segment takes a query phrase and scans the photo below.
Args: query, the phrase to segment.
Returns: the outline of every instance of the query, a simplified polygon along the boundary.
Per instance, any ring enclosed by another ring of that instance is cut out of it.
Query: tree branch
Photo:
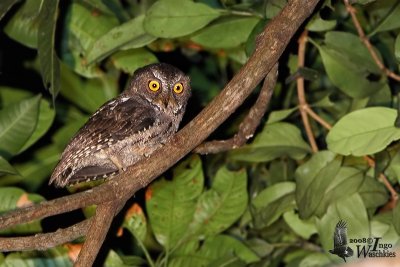
[[[37,234],[33,236],[23,237],[10,237],[4,238],[0,237],[0,251],[6,252],[9,251],[37,250],[45,250],[52,247],[74,240],[80,237],[85,235],[91,223],[91,218],[85,220],[70,227],[64,229],[60,229],[55,232],[49,233]]]
[[[248,61],[219,94],[187,125],[170,139],[163,147],[159,149],[148,158],[144,159],[132,166],[128,167],[127,171],[97,187],[82,193],[77,194],[51,201],[43,202],[32,207],[14,211],[0,217],[0,228],[5,228],[20,223],[61,213],[93,204],[110,203],[104,206],[100,204],[93,222],[85,244],[86,248],[81,251],[77,265],[84,263],[88,266],[92,265],[110,224],[115,213],[115,204],[120,205],[138,190],[144,187],[169,168],[201,143],[223,122],[237,109],[250,94],[257,84],[269,73],[284,51],[290,40],[304,21],[312,12],[319,0],[291,0],[278,16],[269,22],[258,40],[255,51]],[[101,229],[95,229],[94,226],[101,227]],[[89,248],[92,243],[95,247]]]
[[[276,64],[266,77],[264,81],[263,86],[255,103],[251,108],[249,112],[239,126],[238,132],[232,138],[225,140],[217,140],[206,142],[195,148],[194,152],[200,154],[217,153],[237,148],[243,145],[253,136],[255,131],[260,123],[266,111],[272,95],[274,90],[278,73],[278,65]]]

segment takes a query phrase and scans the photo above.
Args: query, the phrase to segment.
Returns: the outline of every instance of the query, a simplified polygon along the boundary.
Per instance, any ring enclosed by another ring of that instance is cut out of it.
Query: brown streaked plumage
[[[102,106],[90,117],[88,121],[71,140],[64,151],[59,162],[52,175],[49,183],[61,187],[81,182],[105,178],[118,174],[144,157],[148,156],[164,143],[170,136],[176,132],[185,110],[187,101],[191,93],[189,77],[173,66],[163,63],[149,65],[137,70],[134,74],[129,87],[116,98],[109,101]]]

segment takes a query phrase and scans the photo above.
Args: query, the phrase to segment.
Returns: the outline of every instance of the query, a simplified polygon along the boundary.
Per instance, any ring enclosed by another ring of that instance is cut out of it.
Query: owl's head
[[[157,63],[146,66],[135,71],[129,88],[126,93],[141,97],[154,107],[162,112],[164,112],[174,116],[183,115],[185,110],[187,101],[191,94],[190,78],[174,66],[164,63]]]

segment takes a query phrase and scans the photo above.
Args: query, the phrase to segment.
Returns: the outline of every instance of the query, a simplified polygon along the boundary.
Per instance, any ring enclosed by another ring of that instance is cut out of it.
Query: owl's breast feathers
[[[88,180],[93,180],[113,175],[117,173],[119,169],[110,160],[111,157],[124,157],[124,155],[117,155],[123,150],[140,143],[142,145],[159,136],[167,137],[177,130],[172,125],[172,121],[161,114],[157,114],[157,110],[134,98],[121,96],[106,103],[95,113],[90,117],[88,121],[78,132],[72,139],[63,153],[60,161],[56,167],[52,175],[49,184],[54,183],[60,187]],[[131,161],[137,161],[137,158],[131,158]]]

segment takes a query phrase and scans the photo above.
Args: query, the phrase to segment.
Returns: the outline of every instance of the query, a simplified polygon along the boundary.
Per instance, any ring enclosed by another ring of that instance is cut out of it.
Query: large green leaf
[[[18,153],[28,140],[34,131],[36,127],[38,119],[40,100],[40,95],[32,98],[18,102],[18,103],[9,105],[0,111],[0,153],[4,156],[9,157]]]
[[[161,179],[152,184],[148,190],[147,194],[148,198],[146,204],[151,227],[158,242],[164,246],[168,250],[175,247],[186,233],[183,229],[187,229],[192,219],[195,212],[197,198],[202,192],[204,184],[204,180],[201,161],[198,156],[193,156],[180,164],[174,171],[174,177],[172,181]]]
[[[314,220],[310,219],[311,220],[302,220],[300,219],[298,214],[293,210],[284,213],[283,216],[284,220],[293,231],[300,236],[305,239],[309,239],[311,236],[317,232],[317,230],[314,223]]]
[[[117,82],[107,82],[107,77],[89,79],[84,82],[78,75],[73,72],[66,66],[63,63],[61,66],[61,95],[69,100],[83,110],[89,113],[94,113],[100,106],[113,97],[115,97],[117,88]]]
[[[89,64],[92,62],[98,61],[120,49],[122,49],[127,46],[131,48],[138,48],[150,43],[157,38],[145,32],[143,26],[144,14],[130,20],[119,26],[115,27],[98,39],[88,51],[87,54],[87,60]]]
[[[195,210],[194,217],[189,229],[188,234],[194,234],[202,236],[208,236],[217,234],[223,231],[233,224],[243,213],[246,208],[248,199],[246,187],[247,185],[247,176],[245,171],[230,171],[225,167],[218,170],[214,179],[211,189],[203,193],[198,200]]]
[[[356,193],[330,205],[326,214],[321,219],[317,219],[317,226],[321,242],[325,251],[327,251],[333,248],[333,236],[336,225],[339,220],[344,220],[347,224],[348,228],[347,233],[347,241],[351,238],[355,238],[370,237],[370,227],[366,209],[359,194]],[[333,255],[331,259],[342,261],[341,259]],[[355,252],[356,248],[350,245]]]
[[[384,185],[375,178],[367,175],[366,176],[361,186],[358,190],[358,192],[362,198],[364,204],[367,209],[373,209],[372,212],[373,214],[377,208],[380,207],[385,204],[389,200],[389,196],[386,189]]]
[[[42,196],[35,194],[28,194],[23,190],[18,188],[10,187],[2,187],[0,190],[0,214],[4,212],[31,205],[44,200]],[[17,225],[15,226],[1,231],[2,234],[8,233],[17,233],[21,234],[34,233],[40,232],[42,229],[39,221],[33,221],[33,222],[26,224]]]
[[[334,153],[327,151],[322,151],[313,155],[310,160],[298,167],[296,171],[296,183],[297,181],[296,199],[299,210],[300,218],[307,219],[317,212],[319,206],[323,200],[332,182],[340,170],[341,162],[341,158],[336,157]]]
[[[36,126],[34,131],[23,147],[21,149],[19,152],[20,153],[28,148],[32,145],[46,133],[52,124],[55,117],[55,111],[54,109],[50,107],[50,103],[43,99],[40,101],[39,114],[39,115]]]
[[[377,81],[368,80],[370,76],[375,76],[380,77],[381,73],[379,69],[372,60],[368,51],[357,36],[349,33],[339,32],[328,32],[325,37],[325,45],[320,46],[313,42],[317,47],[319,51],[326,71],[329,78],[333,84],[346,94],[354,98],[361,98],[372,95],[384,87],[386,83],[386,78],[382,75],[381,80]]]
[[[373,35],[380,32],[387,31],[395,29],[400,28],[400,22],[398,18],[399,18],[400,14],[400,2],[396,0],[387,0],[385,1],[378,1],[375,3],[371,5],[371,9],[376,9],[375,12],[379,12],[381,16],[381,19],[370,34],[368,35]]]
[[[230,48],[238,46],[243,43],[246,42],[251,32],[254,27],[260,20],[259,18],[239,18],[235,17],[230,19],[221,21],[205,28],[191,38],[194,42],[209,48]]]
[[[393,141],[400,139],[400,129],[396,128],[394,124],[397,116],[397,110],[384,107],[372,107],[355,111],[344,116],[336,123],[329,133],[326,140],[328,145],[329,150],[333,151],[340,154],[347,155],[361,156],[376,153],[383,150]]]
[[[191,1],[171,0],[161,0],[156,2],[155,2],[147,12],[144,22],[144,27],[147,32],[155,36],[165,38],[172,38],[187,35],[202,28],[210,22],[220,16],[220,13],[216,10],[202,3],[196,3]]]
[[[115,67],[121,70],[126,73],[131,74],[136,70],[141,67],[148,65],[148,64],[157,63],[158,61],[154,54],[145,49],[141,48],[142,49],[132,49],[115,53],[112,58],[114,63]]]
[[[267,124],[264,128],[261,133],[259,133],[251,144],[238,149],[233,150],[231,153],[231,157],[236,160],[252,162],[266,162],[282,156],[288,156],[297,159],[303,158],[310,150],[309,146],[302,138],[300,130],[295,126],[288,123],[279,122],[277,123]]]
[[[39,19],[38,32],[38,55],[40,66],[41,73],[44,85],[48,89],[52,96],[54,101],[60,89],[60,63],[55,50],[56,28],[58,12],[58,4],[59,0],[43,0],[41,4],[41,8],[38,19]]]
[[[38,28],[38,17],[39,11],[41,4],[41,0],[28,0],[30,1],[25,1],[15,14],[12,17],[4,29],[5,33],[11,38],[20,43],[31,48],[37,48]]]

